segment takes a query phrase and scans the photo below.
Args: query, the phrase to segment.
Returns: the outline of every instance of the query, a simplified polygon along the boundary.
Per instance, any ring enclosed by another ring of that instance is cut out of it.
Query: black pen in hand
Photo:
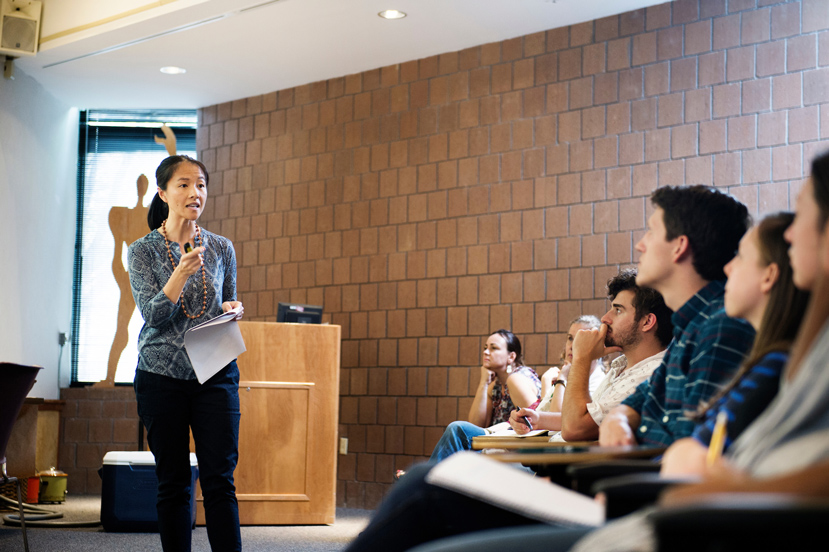
[[[522,420],[529,429],[529,431],[533,431],[533,427],[531,422],[527,416],[522,416],[521,418]]]

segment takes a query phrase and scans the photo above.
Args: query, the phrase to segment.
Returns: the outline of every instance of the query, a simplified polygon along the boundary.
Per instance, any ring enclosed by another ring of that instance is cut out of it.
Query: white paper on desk
[[[184,337],[186,350],[199,382],[204,383],[247,349],[235,319],[242,308],[236,308],[187,330]]]

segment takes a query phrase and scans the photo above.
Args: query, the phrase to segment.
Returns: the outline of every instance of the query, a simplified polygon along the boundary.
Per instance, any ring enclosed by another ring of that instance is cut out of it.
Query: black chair
[[[2,468],[2,484],[15,483],[17,492],[17,498],[25,551],[29,551],[21,491],[21,484],[18,478],[8,476],[6,468],[6,450],[12,430],[27,395],[34,384],[38,371],[43,368],[34,366],[27,366],[5,362],[0,364],[0,468]]]
[[[655,529],[659,551],[682,552],[715,552],[733,550],[795,550],[808,549],[825,540],[825,523],[829,513],[829,502],[825,499],[804,499],[785,495],[743,494],[717,495],[693,505],[660,509],[651,516]]]

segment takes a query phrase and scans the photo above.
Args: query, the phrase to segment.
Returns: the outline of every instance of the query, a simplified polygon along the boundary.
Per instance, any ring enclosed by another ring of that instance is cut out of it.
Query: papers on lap
[[[604,507],[586,496],[551,483],[519,469],[486,458],[476,453],[467,451],[454,454],[431,469],[426,478],[427,483],[454,491],[542,522],[578,526],[597,527],[605,522]],[[491,485],[491,481],[497,481],[498,485]],[[504,489],[509,489],[509,493],[504,493]]]
[[[484,429],[487,433],[487,435],[482,437],[490,436],[495,437],[519,437],[517,438],[529,437],[548,434],[548,430],[536,430],[530,431],[524,434],[519,434],[511,427],[509,422],[502,422]]]
[[[226,312],[212,319],[191,328],[185,332],[185,348],[195,371],[199,383],[204,383],[240,354],[247,351],[239,327],[235,320],[241,309],[237,308]]]

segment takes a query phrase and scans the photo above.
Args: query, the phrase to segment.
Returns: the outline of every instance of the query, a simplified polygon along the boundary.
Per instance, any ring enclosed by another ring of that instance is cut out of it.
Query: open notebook
[[[484,428],[487,434],[481,437],[493,436],[491,437],[517,437],[515,438],[530,437],[540,435],[545,435],[549,433],[548,430],[536,430],[530,431],[524,434],[518,434],[511,426],[509,422],[502,422],[486,428]]]
[[[543,522],[575,526],[601,526],[605,520],[605,511],[603,506],[586,496],[556,485],[513,466],[492,460],[476,453],[467,451],[454,454],[431,469],[426,478],[427,483],[457,492]]]

